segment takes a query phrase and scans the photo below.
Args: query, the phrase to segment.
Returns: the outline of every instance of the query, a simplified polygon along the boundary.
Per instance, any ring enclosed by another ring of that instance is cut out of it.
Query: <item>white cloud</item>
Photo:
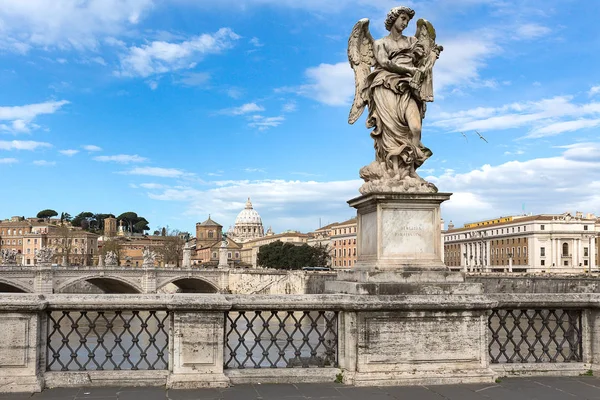
[[[137,167],[127,171],[123,171],[122,174],[132,175],[153,176],[157,177],[174,178],[182,177],[188,174],[181,170],[173,168],[147,167]]]
[[[295,112],[297,109],[297,103],[294,101],[289,101],[283,105],[282,110],[283,113],[288,113]]]
[[[60,150],[59,152],[64,155],[69,156],[69,157],[74,155],[80,152],[78,151],[80,150],[68,149],[66,150]]]
[[[600,116],[600,104],[595,102],[579,104],[574,102],[572,96],[556,96],[556,97],[522,103],[512,103],[497,107],[480,107],[463,111],[443,112],[433,116],[434,121],[431,125],[454,131],[499,130],[527,127],[531,129],[526,138],[537,138],[557,135],[562,133],[600,125],[600,118],[594,118]]]
[[[14,158],[0,158],[0,164],[11,164],[18,163],[18,160]]]
[[[248,173],[265,173],[266,171],[265,169],[261,168],[245,168],[244,171]]]
[[[600,126],[600,119],[580,119],[578,120],[568,121],[555,123],[533,130],[527,137],[531,138],[535,138],[551,136],[558,135],[565,132],[570,132],[579,130],[589,128]]]
[[[252,37],[249,42],[254,46],[257,47],[263,47],[264,45],[265,44],[261,43],[260,39],[256,37]]]
[[[0,124],[0,131],[5,131],[16,134],[21,133],[27,133],[34,129],[38,129],[40,126],[32,122],[38,115],[52,114],[58,111],[63,106],[70,103],[64,99],[60,101],[50,101],[42,103],[31,104],[22,106],[0,106],[0,121],[10,121],[10,125],[4,124]]]
[[[172,43],[164,41],[154,41],[148,44],[130,47],[127,53],[121,56],[121,66],[116,75],[128,77],[144,77],[184,69],[193,68],[198,60],[206,55],[219,53],[232,47],[235,41],[241,37],[228,28],[222,28],[213,34],[204,34],[179,43]]]
[[[348,62],[341,62],[336,64],[327,64],[323,63],[316,67],[308,68],[305,72],[308,82],[307,84],[296,87],[286,87],[278,89],[278,91],[291,92],[308,97],[325,104],[333,106],[344,106],[351,103],[354,92],[354,74]]]
[[[255,128],[262,131],[271,128],[279,126],[286,119],[282,116],[272,117],[266,117],[259,115],[255,115],[250,118],[251,122],[248,123],[248,126]]]
[[[443,192],[454,192],[453,198],[448,202],[443,204],[444,219],[465,222],[496,217],[502,215],[513,215],[521,213],[524,203],[527,212],[540,213],[558,213],[566,211],[577,211],[596,212],[600,210],[600,196],[597,189],[600,184],[600,143],[579,143],[563,147],[563,152],[560,156],[533,159],[524,161],[511,161],[496,166],[486,165],[468,172],[460,173],[449,170],[440,176],[429,178]]]
[[[544,36],[548,35],[551,31],[551,29],[545,26],[533,23],[529,23],[527,24],[523,24],[518,26],[516,33],[517,35],[516,39],[535,39]]]
[[[174,83],[184,85],[182,86],[187,86],[191,87],[196,86],[205,86],[209,81],[211,77],[209,73],[201,72],[194,73],[190,72],[180,75],[182,76],[174,80]]]
[[[255,181],[244,180],[234,181],[213,182],[217,187],[205,190],[190,188],[170,188],[149,194],[150,198],[163,201],[175,201],[187,203],[186,215],[199,221],[204,220],[210,212],[212,219],[225,226],[232,225],[237,214],[244,208],[247,197],[251,197],[254,208],[260,213],[265,228],[272,225],[276,232],[288,229],[294,229],[306,232],[318,228],[320,218],[322,224],[345,220],[355,215],[355,210],[348,207],[346,200],[359,196],[358,187],[363,183],[359,180],[323,182],[310,181],[260,180]]]
[[[37,160],[33,161],[33,164],[37,166],[45,166],[47,167],[56,165],[56,162],[52,161],[42,160]]]
[[[443,45],[444,49],[434,68],[434,85],[436,93],[443,91],[449,87],[454,86],[494,86],[493,81],[481,81],[479,72],[486,64],[487,59],[491,58],[501,52],[500,48],[492,39],[484,34],[478,35],[471,33],[467,35],[451,38],[444,39]]]
[[[0,48],[24,53],[32,47],[47,49],[55,47],[63,49],[93,49],[97,47],[102,36],[111,37],[122,33],[139,22],[140,18],[153,6],[153,0],[55,0],[51,1],[43,0],[3,0],[0,10]]]
[[[137,155],[133,155],[119,154],[120,155],[104,156],[97,156],[93,158],[95,161],[104,162],[114,162],[123,164],[134,163],[139,163],[148,161],[148,159]]]
[[[159,189],[163,189],[168,188],[168,186],[160,184],[154,183],[143,183],[138,185],[138,186],[146,189],[152,189],[154,190]]]
[[[94,145],[85,145],[81,147],[83,148],[83,149],[90,152],[95,152],[102,151],[102,148],[98,146]]]
[[[260,112],[266,110],[261,106],[253,102],[251,103],[247,103],[242,105],[242,106],[231,108],[221,110],[218,112],[219,114],[234,115],[242,115],[250,113]]]
[[[600,85],[591,87],[588,93],[590,97],[591,96],[594,96],[600,94]]]
[[[53,146],[48,143],[44,142],[30,141],[24,141],[14,140],[12,141],[0,141],[0,150],[25,150],[32,151],[36,150],[40,148],[48,148]]]

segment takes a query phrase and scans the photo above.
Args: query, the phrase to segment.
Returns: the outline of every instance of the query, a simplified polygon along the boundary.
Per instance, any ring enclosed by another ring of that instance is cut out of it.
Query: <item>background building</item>
[[[243,243],[252,240],[260,238],[265,236],[262,220],[258,212],[253,207],[253,206],[249,197],[243,210],[241,211],[236,218],[234,227],[229,229],[226,235],[239,243]]]
[[[598,246],[596,238],[597,219],[594,215],[577,212],[574,216],[569,213],[559,214],[524,215],[503,217],[489,220],[466,224],[461,228],[456,228],[450,223],[447,230],[443,234],[445,264],[453,270],[476,271],[485,272],[511,270],[515,272],[584,272],[590,269],[597,270],[598,260]]]
[[[355,216],[354,218],[348,220],[337,224],[331,227],[330,246],[332,253],[332,267],[335,269],[351,268],[355,265],[357,258],[357,247],[356,243],[357,235],[357,220]]]

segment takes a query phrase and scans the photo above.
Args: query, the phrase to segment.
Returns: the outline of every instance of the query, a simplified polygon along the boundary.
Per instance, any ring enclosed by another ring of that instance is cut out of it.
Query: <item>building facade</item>
[[[334,269],[352,268],[356,264],[357,256],[357,220],[356,217],[337,224],[331,227],[330,246],[332,253],[332,262],[331,264]]]
[[[444,258],[446,265],[453,270],[489,272],[509,271],[514,272],[542,272],[573,273],[591,271],[597,271],[598,259],[598,242],[596,238],[597,218],[592,214],[584,215],[578,212],[574,216],[569,213],[559,214],[526,215],[502,217],[495,219],[466,224],[461,228],[456,228],[450,223],[447,230],[443,232]]]
[[[98,254],[98,235],[60,223],[58,219],[46,219],[13,217],[9,220],[0,221],[0,250],[4,249],[13,250],[18,253],[17,261],[19,265],[30,266],[36,265],[36,253],[43,247],[48,247],[54,250],[53,263],[64,266],[73,264],[82,265],[92,265],[94,257]]]

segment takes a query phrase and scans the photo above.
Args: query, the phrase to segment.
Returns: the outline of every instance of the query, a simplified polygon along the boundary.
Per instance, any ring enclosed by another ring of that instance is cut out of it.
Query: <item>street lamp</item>
[[[507,255],[509,259],[509,273],[512,273],[513,272],[512,267],[512,260],[513,254],[512,252],[508,252]]]

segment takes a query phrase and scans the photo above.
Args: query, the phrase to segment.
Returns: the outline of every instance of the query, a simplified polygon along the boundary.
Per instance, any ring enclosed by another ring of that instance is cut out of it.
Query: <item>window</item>
[[[215,252],[213,252],[212,255],[213,258],[217,258],[217,253]]]
[[[518,232],[520,232],[521,228],[519,226],[518,228]]]
[[[523,256],[526,257],[527,255],[527,247],[523,247]]]
[[[354,248],[353,251],[353,255],[356,256],[356,248]]]
[[[588,226],[586,225],[584,225],[584,230],[588,231],[586,230],[588,230]]]
[[[526,231],[526,228],[528,227],[524,226],[523,229],[523,231]]]
[[[545,230],[545,225],[540,225],[540,230]]]
[[[564,256],[568,256],[569,254],[569,248],[568,243],[563,243],[562,250],[562,255]]]
[[[239,258],[240,257],[239,252],[236,252],[235,254],[235,258]]]
[[[213,238],[214,234],[212,230],[208,232],[208,238],[211,239]]]
[[[231,259],[232,257],[232,253],[230,252],[229,251],[227,255],[228,259]]]
[[[540,266],[545,266],[545,260],[541,260],[540,264],[542,265]]]
[[[540,255],[541,257],[545,257],[545,247],[541,247],[540,250]]]
[[[584,247],[584,257],[588,257],[589,255],[589,251],[588,247]]]
[[[588,266],[588,260],[584,260],[584,266]]]
[[[566,259],[563,263],[564,266],[568,266],[569,265],[567,260]]]
[[[27,259],[26,262],[27,265],[30,265],[31,261],[31,259]]]

